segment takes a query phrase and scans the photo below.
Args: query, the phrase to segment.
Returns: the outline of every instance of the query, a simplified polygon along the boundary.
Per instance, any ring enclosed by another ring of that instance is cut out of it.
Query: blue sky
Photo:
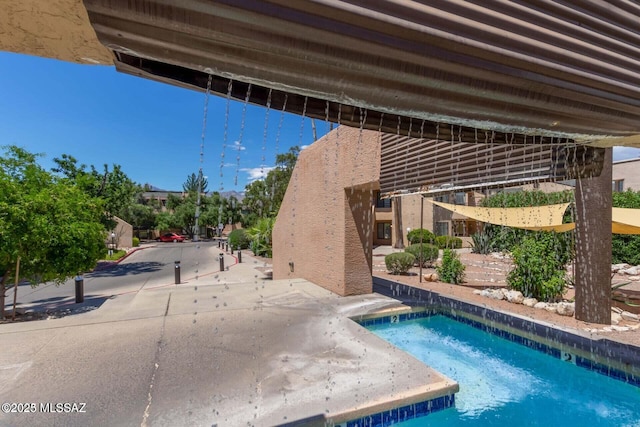
[[[197,172],[200,166],[200,147],[202,140],[205,94],[117,72],[114,67],[83,65],[24,55],[0,52],[0,145],[18,145],[34,153],[44,153],[40,162],[47,170],[54,166],[53,159],[65,153],[73,156],[80,162],[101,169],[103,164],[120,164],[127,175],[139,184],[148,183],[164,189],[179,190],[189,174]],[[202,168],[209,181],[208,190],[243,191],[246,184],[274,165],[276,153],[286,152],[293,145],[303,146],[313,143],[310,120],[286,113],[280,128],[281,111],[269,111],[266,144],[264,138],[266,108],[248,105],[242,133],[241,150],[237,149],[241,131],[243,102],[229,102],[229,120],[225,120],[226,98],[211,95],[209,101]],[[222,158],[225,127],[227,131],[227,144],[223,163]],[[326,132],[325,122],[317,127],[319,137]]]
[[[180,190],[188,175],[200,169],[200,147],[202,140],[205,94],[117,72],[114,67],[82,65],[0,51],[0,145],[19,145],[31,152],[45,154],[40,163],[49,170],[54,164],[52,159],[68,153],[87,165],[120,164],[127,175],[140,184],[148,183],[167,190]],[[225,118],[227,103],[225,98],[211,95],[209,102],[202,169],[209,182],[208,190],[243,191],[246,184],[274,166],[276,153],[286,152],[292,145],[304,146],[313,143],[310,120],[286,113],[280,128],[281,111],[271,110],[266,120],[266,108],[247,105],[244,122],[242,118],[243,102],[229,102],[229,120]],[[615,148],[613,160],[640,157],[639,149]],[[325,123],[318,123],[318,137],[325,133],[328,127]],[[225,128],[227,133],[226,147],[223,151]],[[266,143],[264,137],[265,121],[267,125]],[[241,146],[237,147],[242,133]]]

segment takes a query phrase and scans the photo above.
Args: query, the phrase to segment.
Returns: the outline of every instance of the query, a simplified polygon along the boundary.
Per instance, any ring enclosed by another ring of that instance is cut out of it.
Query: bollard
[[[221,242],[222,244],[221,240],[218,240],[218,248],[221,248]]]
[[[84,302],[84,286],[83,279],[82,275],[77,275],[75,278],[75,299],[76,303],[80,303]]]
[[[229,252],[228,251],[228,243],[225,243],[225,251]]]
[[[220,267],[220,271],[223,272],[224,270],[224,253],[220,253],[219,258]]]
[[[238,263],[241,263],[242,261],[242,255],[240,249],[238,252]]]
[[[180,261],[175,261],[175,266],[174,270],[175,276],[175,285],[180,284],[181,280],[180,275]]]
[[[230,245],[230,253],[232,256],[234,252],[233,251],[233,245]]]

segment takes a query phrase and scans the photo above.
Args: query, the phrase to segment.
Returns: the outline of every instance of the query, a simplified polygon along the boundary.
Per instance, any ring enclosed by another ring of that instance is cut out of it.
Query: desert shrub
[[[132,243],[133,247],[138,247],[140,244],[140,239],[137,237],[133,237],[132,239]]]
[[[237,229],[230,232],[228,236],[228,244],[236,250],[239,249],[247,249],[249,246],[251,241],[245,230],[246,229]]]
[[[452,249],[458,249],[462,247],[462,241],[460,238],[449,236],[436,236],[435,241],[436,245],[441,249],[449,248]]]
[[[385,256],[385,264],[388,271],[392,274],[403,274],[407,273],[414,264],[415,258],[413,254],[406,252],[397,252]]]
[[[636,235],[626,235],[614,234],[612,237],[612,263],[625,263],[633,265],[640,265],[640,236]]]
[[[415,258],[415,262],[418,266],[422,258],[423,267],[430,264],[438,258],[439,251],[437,246],[426,243],[421,244],[417,243],[409,246],[405,248],[405,252],[411,253]]]
[[[614,263],[627,263],[633,265],[640,265],[640,236],[634,235],[613,234],[612,239],[612,259]],[[630,189],[623,192],[613,192],[613,207],[640,209],[640,191],[637,192]]]
[[[564,267],[569,258],[563,254],[556,252],[557,239],[554,239],[553,233],[539,233],[534,237],[527,237],[517,246],[513,249],[512,253],[514,268],[507,276],[507,282],[510,288],[522,292],[525,297],[532,297],[542,301],[555,301],[561,297],[567,284]]]
[[[480,254],[488,254],[492,252],[491,241],[491,237],[484,229],[482,232],[476,233],[471,236],[472,240],[472,252]]]
[[[251,239],[250,248],[255,255],[270,258],[272,257],[272,238],[273,228],[275,224],[275,218],[261,218],[257,220],[256,224],[247,231],[247,235]]]
[[[424,243],[433,243],[435,239],[435,235],[430,231],[426,229],[418,228],[412,230],[408,232],[407,237],[408,240],[411,245],[415,244]],[[422,240],[420,239],[422,235]]]
[[[444,249],[441,265],[436,269],[441,281],[449,283],[458,284],[463,283],[465,267],[460,260],[458,255],[454,250],[448,249]]]

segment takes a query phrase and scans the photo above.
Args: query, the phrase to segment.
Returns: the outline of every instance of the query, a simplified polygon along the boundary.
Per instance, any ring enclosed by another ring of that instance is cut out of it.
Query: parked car
[[[182,242],[186,239],[184,237],[178,234],[174,233],[166,233],[162,235],[156,240],[163,242]]]

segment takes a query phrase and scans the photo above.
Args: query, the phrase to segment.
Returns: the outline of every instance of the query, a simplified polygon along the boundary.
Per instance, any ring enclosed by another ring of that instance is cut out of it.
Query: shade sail
[[[563,214],[570,203],[529,207],[509,208],[497,208],[457,205],[439,202],[427,199],[432,203],[460,215],[483,222],[499,225],[530,230],[564,232],[575,229],[575,223],[562,223]],[[622,208],[612,208],[612,234],[629,234],[640,235],[640,209]]]
[[[640,234],[640,209],[622,208],[614,208],[612,210],[612,232],[618,234]]]
[[[499,208],[493,208],[473,206],[457,205],[434,201],[430,200],[431,203],[457,213],[482,222],[519,228],[534,229],[549,229],[549,227],[556,227],[562,225],[563,215],[570,203],[529,207]]]

